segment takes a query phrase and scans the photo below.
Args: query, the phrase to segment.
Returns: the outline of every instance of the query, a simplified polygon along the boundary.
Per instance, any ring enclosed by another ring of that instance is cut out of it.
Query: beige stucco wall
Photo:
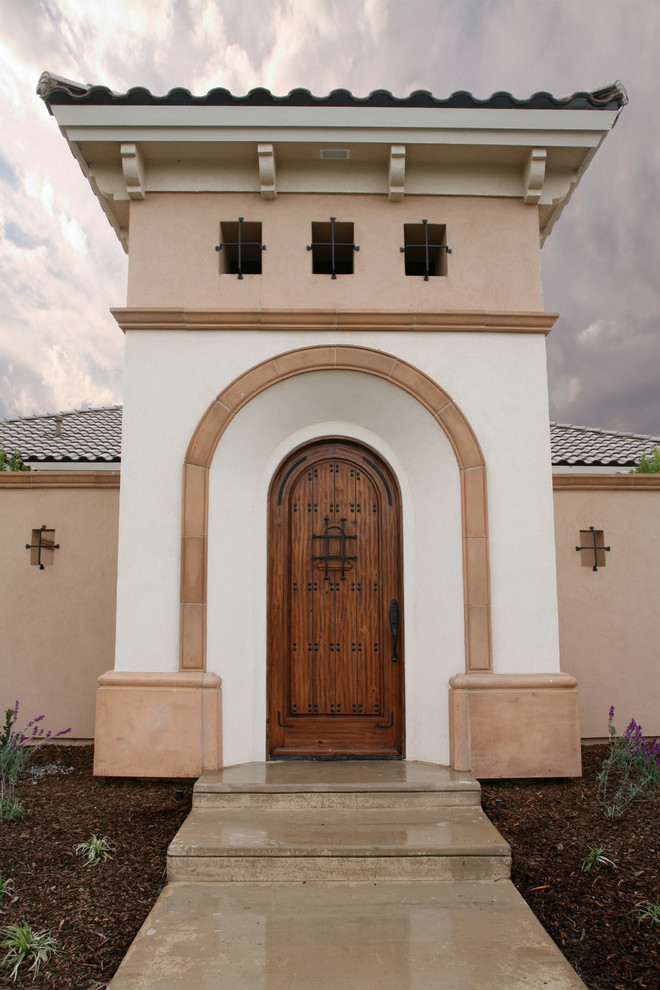
[[[0,475],[0,551],[2,592],[0,596],[0,702],[2,712],[19,700],[21,725],[33,716],[44,714],[46,728],[72,728],[71,738],[90,739],[94,734],[94,710],[98,675],[112,668],[114,659],[119,475],[114,472],[92,473],[75,471]],[[53,552],[54,562],[42,570],[30,563],[30,551],[25,549],[34,531],[44,524],[55,531],[55,540],[61,548]]]
[[[609,706],[616,706],[615,726],[621,733],[633,716],[647,735],[660,735],[660,658],[658,648],[657,619],[660,596],[660,555],[658,551],[658,529],[660,522],[660,477],[631,475],[562,475],[554,477],[554,492],[561,668],[577,678],[579,687],[581,734],[584,739],[606,737]],[[604,531],[604,544],[611,546],[604,566],[595,571],[581,563],[581,554],[576,552],[580,532],[591,526]]]
[[[3,710],[19,698],[25,718],[44,713],[49,727],[72,727],[73,738],[91,738],[94,733],[94,709],[97,677],[113,667],[117,544],[118,475],[46,474],[27,476],[0,475],[0,550],[2,557],[0,608],[0,706]],[[654,625],[660,586],[660,559],[654,548],[660,514],[660,479],[652,477],[556,475],[554,493],[561,661],[562,669],[578,679],[582,738],[604,738],[609,706],[614,703],[620,732],[634,715],[648,735],[660,734],[660,671]],[[30,565],[25,543],[43,522],[55,530],[60,547],[53,565],[42,571]],[[594,573],[575,551],[580,530],[592,525],[604,531],[606,544],[612,547],[605,566]]]
[[[467,309],[537,311],[542,309],[537,209],[512,198],[452,196],[409,196],[398,204],[376,195],[287,194],[270,201],[250,193],[152,193],[144,200],[131,202],[128,305],[225,309],[287,309],[396,310],[427,312]],[[445,225],[450,249],[447,276],[429,278],[405,276],[402,252],[404,223],[419,223],[422,219]],[[235,275],[219,274],[221,260],[214,247],[220,242],[220,221],[236,221],[239,216],[262,223],[263,255],[262,276],[246,276],[240,281]],[[361,249],[354,254],[354,275],[313,275],[311,254],[305,247],[311,243],[311,221],[328,221],[332,214],[339,221],[353,221],[355,242]]]

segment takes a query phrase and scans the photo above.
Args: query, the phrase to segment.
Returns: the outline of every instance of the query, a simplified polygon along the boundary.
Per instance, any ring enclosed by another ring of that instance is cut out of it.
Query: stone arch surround
[[[348,370],[377,376],[404,390],[423,405],[445,433],[455,453],[460,473],[465,633],[465,664],[467,674],[492,672],[486,467],[483,454],[471,426],[458,406],[438,384],[414,366],[382,351],[356,346],[319,345],[289,351],[267,360],[248,370],[223,390],[209,406],[194,432],[184,459],[181,552],[180,671],[202,671],[206,669],[206,627],[209,470],[215,451],[226,428],[243,406],[262,391],[288,378],[315,371]]]

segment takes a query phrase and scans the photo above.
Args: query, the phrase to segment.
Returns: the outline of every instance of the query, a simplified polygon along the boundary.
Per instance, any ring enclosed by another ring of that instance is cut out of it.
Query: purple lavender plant
[[[610,750],[597,777],[597,800],[604,805],[607,817],[619,818],[632,801],[637,798],[653,799],[660,790],[660,744],[656,738],[645,739],[641,726],[632,718],[623,735],[619,736],[613,723],[614,715],[614,706],[610,706],[608,728],[609,732]]]
[[[15,789],[22,772],[36,750],[50,739],[70,733],[70,728],[56,732],[45,731],[41,724],[45,716],[41,715],[32,719],[21,729],[17,729],[19,704],[16,700],[14,708],[5,710],[5,721],[0,734],[0,821],[5,822],[18,820],[23,816],[24,810],[21,804],[15,797]]]

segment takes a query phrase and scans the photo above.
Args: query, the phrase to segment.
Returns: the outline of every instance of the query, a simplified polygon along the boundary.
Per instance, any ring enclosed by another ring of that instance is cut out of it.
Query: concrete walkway
[[[111,983],[111,990],[340,990],[515,990],[521,988],[584,990],[584,986],[510,882],[510,849],[481,810],[479,786],[471,776],[428,764],[287,762],[245,765],[202,776],[195,786],[193,810],[168,849],[168,883]]]

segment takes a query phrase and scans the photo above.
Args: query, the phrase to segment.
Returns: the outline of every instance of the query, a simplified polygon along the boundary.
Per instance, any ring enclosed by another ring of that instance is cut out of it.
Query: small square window
[[[447,254],[451,252],[446,243],[446,224],[431,224],[424,220],[420,223],[414,223],[404,224],[404,247],[400,249],[404,254],[405,276],[423,276],[426,281],[431,276],[447,276]]]
[[[236,275],[239,279],[246,275],[262,275],[262,253],[265,248],[262,242],[262,222],[246,222],[240,217],[238,221],[224,221],[220,223],[221,233],[221,243],[217,249],[220,253],[220,274]]]
[[[60,548],[55,543],[55,530],[42,527],[39,529],[33,529],[32,532],[31,544],[26,546],[26,549],[30,549],[30,564],[38,566],[43,570],[45,566],[51,566],[54,562],[54,550]]]
[[[604,531],[593,528],[580,531],[580,545],[578,548],[581,554],[581,565],[584,567],[589,567],[593,570],[606,566],[607,554],[611,547],[605,547],[604,540]]]
[[[360,249],[354,244],[354,224],[350,222],[338,222],[332,218],[329,222],[312,222],[312,244],[307,247],[312,251],[312,270],[314,274],[330,274],[334,279],[337,275],[354,274],[354,252]]]

